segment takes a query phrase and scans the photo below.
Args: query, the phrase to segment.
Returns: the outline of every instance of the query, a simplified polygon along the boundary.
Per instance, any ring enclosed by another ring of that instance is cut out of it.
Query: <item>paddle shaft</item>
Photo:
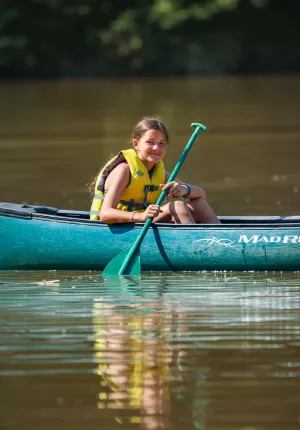
[[[175,179],[183,164],[183,163],[192,147],[200,131],[206,131],[207,129],[204,125],[197,123],[192,123],[191,126],[196,128],[186,146],[173,170],[168,179],[167,184],[171,182]],[[144,237],[148,230],[154,218],[148,218],[142,230],[132,246],[129,251],[124,261],[119,270],[118,275],[122,275],[125,274],[126,270],[135,254],[139,248],[142,242]],[[168,192],[168,189],[162,191],[156,203],[159,207],[163,202]]]

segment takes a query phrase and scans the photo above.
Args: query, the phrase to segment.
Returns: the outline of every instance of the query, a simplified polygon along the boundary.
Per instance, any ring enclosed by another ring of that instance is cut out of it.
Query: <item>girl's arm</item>
[[[128,184],[130,179],[130,174],[129,167],[126,163],[121,163],[113,169],[111,173],[108,176],[105,183],[105,188],[107,191],[100,212],[100,221],[107,223],[115,223],[138,222],[145,222],[147,218],[154,218],[160,213],[160,208],[155,205],[149,205],[144,213],[124,211],[117,209],[118,204],[124,191]]]
[[[187,198],[191,199],[202,198],[206,199],[206,194],[204,190],[197,186],[192,185],[188,184],[185,183],[176,178],[176,180],[171,182],[166,186],[169,190],[169,195],[176,198],[176,197],[180,197],[185,196],[187,192],[190,187],[190,193]],[[170,173],[166,172],[166,183],[170,176]],[[162,189],[164,189],[165,185],[166,184],[161,184]],[[182,186],[187,184],[187,187]]]
[[[106,179],[105,188],[107,191],[101,208],[100,215],[100,221],[107,223],[119,223],[130,222],[131,220],[132,213],[127,211],[123,211],[116,209],[122,195],[129,181],[130,177],[129,167],[125,163],[121,163],[113,169]]]

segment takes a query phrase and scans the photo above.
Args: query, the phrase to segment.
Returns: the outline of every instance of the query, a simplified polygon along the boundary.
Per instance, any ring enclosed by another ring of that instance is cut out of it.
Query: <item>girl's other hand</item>
[[[186,188],[182,186],[182,185],[175,181],[171,181],[170,183],[166,184],[160,184],[160,188],[161,187],[163,191],[166,190],[168,190],[168,196],[171,197],[175,198],[184,196],[187,192]]]

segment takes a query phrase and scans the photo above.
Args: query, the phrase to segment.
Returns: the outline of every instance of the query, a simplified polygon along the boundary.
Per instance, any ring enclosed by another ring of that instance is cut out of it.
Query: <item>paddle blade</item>
[[[109,276],[126,275],[140,275],[141,271],[141,267],[140,254],[139,250],[137,250],[126,268],[125,272],[119,273],[122,266],[129,252],[129,248],[125,250],[112,259],[107,265],[102,273],[103,277]]]

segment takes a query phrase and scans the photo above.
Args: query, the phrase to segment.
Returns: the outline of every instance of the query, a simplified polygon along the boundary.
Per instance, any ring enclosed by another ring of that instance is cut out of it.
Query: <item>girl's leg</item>
[[[197,199],[190,200],[187,202],[187,206],[189,207],[194,219],[196,223],[217,224],[221,223],[217,217],[213,210],[206,200],[203,198],[195,198]]]
[[[182,201],[176,200],[166,204],[161,207],[161,213],[154,219],[154,223],[165,223],[172,222],[180,224],[194,224],[195,222],[194,218],[192,214],[191,209]]]

